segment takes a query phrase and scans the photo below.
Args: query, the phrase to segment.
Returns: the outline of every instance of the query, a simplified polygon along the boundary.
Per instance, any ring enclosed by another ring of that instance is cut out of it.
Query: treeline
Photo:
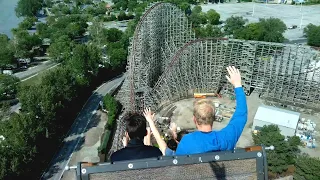
[[[304,29],[304,35],[307,37],[308,45],[313,46],[320,47],[320,25],[318,26],[311,24],[307,25]]]
[[[5,36],[0,36],[5,45],[5,48],[10,49],[11,43],[25,43],[30,46],[21,45],[21,49],[29,53],[29,49],[33,50],[34,44],[28,44],[28,38],[42,41],[47,38],[51,40],[47,53],[55,61],[62,63],[57,67],[48,71],[42,78],[40,83],[32,85],[20,86],[15,78],[8,80],[12,76],[0,75],[1,92],[4,92],[1,98],[17,95],[22,105],[22,111],[18,114],[11,114],[9,117],[9,108],[6,104],[1,106],[0,113],[1,120],[0,125],[0,135],[5,138],[0,140],[0,156],[1,160],[0,167],[0,179],[17,179],[21,178],[30,179],[38,179],[47,166],[57,149],[63,139],[64,134],[67,132],[81,108],[93,90],[104,81],[124,71],[124,66],[126,62],[127,50],[129,43],[129,37],[132,36],[134,29],[138,19],[133,20],[125,32],[120,31],[116,29],[106,29],[102,23],[97,20],[93,22],[93,26],[88,29],[88,16],[85,14],[53,17],[49,16],[46,23],[37,23],[36,34],[28,34],[27,29],[34,25],[34,16],[37,11],[27,12],[21,9],[22,12],[16,14],[30,17],[25,19],[19,26],[16,31],[20,39],[16,41],[16,34],[11,41]],[[79,39],[83,38],[86,31],[92,32],[85,44]],[[98,31],[103,33],[93,34],[94,23],[98,24]],[[18,4],[17,9],[21,6],[21,2],[26,2],[27,0],[20,0]],[[10,57],[15,53],[9,52]],[[106,53],[104,47],[108,47]],[[9,53],[6,51],[0,51],[4,53]],[[107,57],[106,60],[102,57]]]
[[[211,9],[206,13],[202,12],[201,6],[195,6],[192,10],[191,14],[188,17],[193,26],[197,38],[214,37],[229,37],[238,39],[251,40],[271,42],[284,42],[285,39],[283,35],[287,28],[283,21],[277,18],[260,19],[258,23],[248,23],[248,20],[238,16],[232,16],[225,21],[224,22],[220,21],[220,14],[215,11]]]
[[[1,169],[0,174],[0,179],[9,179],[22,177],[33,179],[38,178],[43,168],[47,166],[63,137],[62,135],[65,134],[70,127],[85,101],[90,96],[92,91],[102,80],[97,80],[97,75],[106,76],[108,75],[99,73],[99,64],[101,63],[100,52],[98,48],[92,45],[86,45],[78,44],[73,49],[74,55],[68,59],[60,66],[48,72],[42,79],[40,84],[20,87],[18,94],[22,107],[22,112],[13,115],[7,120],[0,122],[0,134],[5,138],[0,144],[1,161],[0,166]],[[114,73],[110,69],[107,73]]]
[[[274,179],[285,176],[292,175],[294,176],[294,179],[303,180],[313,180],[320,179],[320,174],[318,170],[316,170],[320,168],[320,159],[310,157],[306,154],[301,154],[299,147],[302,143],[299,138],[300,137],[294,136],[285,138],[280,132],[278,126],[272,125],[264,126],[257,135],[253,134],[253,140],[256,145],[262,145],[269,146],[273,145],[276,149],[267,151],[268,173],[269,179]]]

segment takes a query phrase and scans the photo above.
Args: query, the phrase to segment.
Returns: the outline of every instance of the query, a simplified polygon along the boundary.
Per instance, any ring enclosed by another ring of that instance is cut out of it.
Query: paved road
[[[124,32],[127,28],[128,22],[127,20],[123,21],[115,21],[107,22],[103,23],[104,27],[107,28],[116,28]]]
[[[28,68],[28,70],[21,72],[20,72],[13,74],[13,75],[17,77],[21,80],[24,80],[30,77],[34,77],[32,76],[36,75],[41,72],[51,68],[57,65],[57,64],[51,61],[46,61],[41,64],[33,67]]]
[[[93,94],[88,100],[81,111],[78,115],[70,129],[66,137],[60,150],[55,156],[51,162],[49,167],[46,172],[42,175],[41,179],[46,179],[60,180],[62,175],[65,171],[65,167],[67,166],[74,151],[78,149],[82,140],[83,142],[83,134],[87,129],[87,127],[92,117],[104,95],[105,95],[120,85],[124,79],[125,74],[113,80],[105,83],[96,90],[95,90]]]

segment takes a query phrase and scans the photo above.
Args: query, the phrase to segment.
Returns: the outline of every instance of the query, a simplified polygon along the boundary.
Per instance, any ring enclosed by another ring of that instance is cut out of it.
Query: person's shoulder
[[[184,141],[197,141],[203,137],[203,138],[212,137],[210,136],[215,136],[216,132],[215,131],[207,132],[209,133],[198,131],[194,131],[194,132],[184,135],[181,141],[183,140]]]
[[[121,149],[117,151],[116,151],[111,154],[110,159],[112,161],[117,161],[118,159],[118,157],[120,157],[122,153],[122,149]]]
[[[199,131],[195,131],[190,133],[189,133],[185,135],[184,135],[182,139],[192,139],[192,138],[197,136],[201,136],[201,132]]]
[[[158,148],[154,146],[146,146],[148,145],[144,146],[149,150],[147,151],[151,151],[155,153],[160,153],[162,156],[162,153],[159,148]]]

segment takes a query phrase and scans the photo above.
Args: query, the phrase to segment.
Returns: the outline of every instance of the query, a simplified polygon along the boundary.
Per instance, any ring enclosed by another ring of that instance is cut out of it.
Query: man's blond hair
[[[202,99],[200,100],[196,100],[194,103],[194,110],[193,114],[197,121],[198,125],[212,125],[213,122],[215,118],[215,109],[213,105],[212,101],[211,101],[207,99]]]

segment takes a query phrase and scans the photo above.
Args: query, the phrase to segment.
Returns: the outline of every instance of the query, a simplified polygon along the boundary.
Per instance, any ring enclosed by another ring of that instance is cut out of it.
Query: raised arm
[[[148,122],[152,132],[159,146],[159,148],[163,155],[165,155],[165,151],[167,147],[167,145],[163,139],[161,138],[160,134],[155,125],[154,120],[153,122],[154,116],[156,114],[152,114],[151,110],[149,109],[151,108],[146,108],[143,113],[147,121]]]
[[[247,121],[247,107],[246,98],[241,82],[241,76],[239,70],[237,69],[233,66],[232,67],[228,66],[227,69],[229,76],[226,76],[229,82],[233,84],[235,92],[236,98],[236,108],[234,113],[229,123],[225,128],[218,132],[217,132],[218,139],[225,142],[220,142],[221,146],[222,144],[221,150],[232,150],[235,146],[242,132]]]

